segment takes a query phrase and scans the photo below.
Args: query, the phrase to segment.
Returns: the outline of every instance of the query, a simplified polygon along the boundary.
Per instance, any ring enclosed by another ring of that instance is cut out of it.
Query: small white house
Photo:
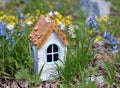
[[[58,75],[56,69],[56,64],[60,65],[61,66],[62,66],[62,62],[60,61],[64,61],[66,52],[67,47],[66,49],[67,44],[68,46],[68,40],[67,42],[66,36],[60,29],[59,27],[54,20],[51,20],[49,23],[46,19],[45,16],[41,15],[40,18],[32,31],[30,32],[29,37],[30,42],[31,46],[31,51],[33,58],[34,64],[33,69],[38,73],[39,73],[41,69],[42,69],[41,78],[44,81],[53,79],[57,77],[58,77]],[[42,68],[43,67],[43,70]]]

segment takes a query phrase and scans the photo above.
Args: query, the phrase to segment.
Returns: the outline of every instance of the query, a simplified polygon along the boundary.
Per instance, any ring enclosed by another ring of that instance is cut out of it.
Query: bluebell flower
[[[95,16],[91,16],[87,18],[86,21],[88,23],[95,23],[96,21],[96,20]]]
[[[3,44],[0,44],[0,48],[2,45]]]
[[[13,44],[15,40],[14,41],[14,37],[12,37],[11,43]]]
[[[111,45],[112,44],[117,44],[117,43],[116,39],[108,32],[106,32],[103,34],[103,38],[109,41]]]
[[[11,50],[12,45],[13,45],[15,40],[13,36],[12,38],[9,38],[9,40],[7,40],[9,46],[10,46],[9,50]]]
[[[103,38],[109,40],[111,36],[109,32],[105,32],[103,35]]]
[[[57,9],[58,7],[58,9],[62,7],[62,6],[59,2],[56,6]]]
[[[96,33],[97,33],[97,32],[96,28],[92,28],[93,32]]]
[[[23,34],[27,31],[24,29],[20,31],[22,32],[21,33]]]
[[[26,19],[26,17],[24,15],[23,17],[21,11],[18,11],[18,13],[17,18],[20,19]]]
[[[8,33],[5,33],[6,40],[9,40],[10,37]]]
[[[107,40],[108,42],[109,40],[109,44],[110,43],[112,47],[111,47],[113,52],[115,50],[118,48],[116,39],[108,32],[106,32],[103,34],[103,38]]]
[[[112,51],[113,51],[117,50],[118,46],[119,45],[113,45],[112,47]]]
[[[4,25],[1,21],[0,23],[0,36],[5,36],[5,30]]]
[[[0,27],[0,36],[3,36],[3,30],[1,26]]]
[[[98,28],[98,24],[95,17],[93,16],[91,16],[87,18],[86,23],[87,23],[86,27],[93,30],[93,32],[97,32],[96,28],[97,29]]]
[[[20,27],[21,25],[22,27],[22,22],[20,22],[16,25]]]
[[[114,45],[118,43],[117,42],[116,40],[112,35],[109,40],[110,43]]]

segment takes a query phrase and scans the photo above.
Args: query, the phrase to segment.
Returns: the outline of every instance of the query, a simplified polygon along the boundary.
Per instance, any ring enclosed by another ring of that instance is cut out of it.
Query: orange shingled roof
[[[66,38],[66,35],[63,33],[55,22],[56,21],[51,20],[51,22],[47,22],[44,16],[42,15],[41,14],[40,18],[34,28],[30,33],[28,39],[29,37],[29,39],[36,47],[37,48],[41,48],[48,38],[53,31],[55,31],[56,32],[58,36],[65,45],[68,45],[68,42]]]

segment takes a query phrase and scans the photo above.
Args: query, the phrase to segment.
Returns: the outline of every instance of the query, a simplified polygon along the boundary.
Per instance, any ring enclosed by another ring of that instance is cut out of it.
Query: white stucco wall
[[[59,38],[55,32],[52,32],[51,34],[44,45],[43,45],[41,49],[38,49],[38,56],[39,60],[38,58],[37,68],[38,72],[37,70],[38,73],[43,65],[44,65],[43,71],[42,72],[41,77],[44,81],[47,80],[53,79],[55,78],[50,76],[52,75],[53,76],[57,76],[57,71],[55,71],[55,64],[54,63],[46,62],[47,58],[46,57],[47,53],[46,55],[47,51],[47,49],[50,44],[56,44],[59,48],[59,58],[63,61],[64,61],[64,57],[66,52],[66,47],[63,43]],[[60,60],[59,60],[55,62],[58,64],[62,64]]]

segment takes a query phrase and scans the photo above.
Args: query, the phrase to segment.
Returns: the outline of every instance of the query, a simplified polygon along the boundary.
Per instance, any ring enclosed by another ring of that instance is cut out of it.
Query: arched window
[[[53,62],[58,61],[59,56],[58,47],[56,44],[52,44],[48,46],[47,51],[47,62]]]

